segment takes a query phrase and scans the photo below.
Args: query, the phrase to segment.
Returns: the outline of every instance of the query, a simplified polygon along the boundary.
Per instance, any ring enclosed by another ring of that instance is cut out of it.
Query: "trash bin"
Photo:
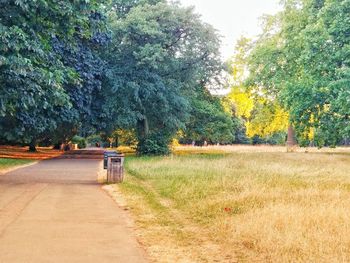
[[[115,151],[104,151],[104,169],[107,169],[108,167],[108,157],[117,157],[118,155],[119,154]]]
[[[116,156],[108,156],[107,169],[107,182],[110,183],[119,183],[123,182],[124,176],[124,168],[123,163],[124,165],[124,154],[119,154],[115,157]]]

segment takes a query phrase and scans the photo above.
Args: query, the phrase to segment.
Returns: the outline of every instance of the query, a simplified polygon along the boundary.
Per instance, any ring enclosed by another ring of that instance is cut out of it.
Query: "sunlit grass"
[[[179,262],[183,261],[204,262],[212,262],[216,260],[222,262],[253,262],[257,261],[278,262],[350,262],[350,155],[343,153],[285,153],[281,151],[274,152],[267,146],[264,151],[251,151],[217,153],[174,155],[170,157],[149,157],[145,158],[129,157],[126,163],[127,175],[125,183],[119,187],[124,194],[141,230],[142,240],[155,260],[161,262]]]
[[[28,160],[12,159],[4,158],[0,158],[0,171],[3,171],[12,167],[22,165],[27,164],[33,161]]]

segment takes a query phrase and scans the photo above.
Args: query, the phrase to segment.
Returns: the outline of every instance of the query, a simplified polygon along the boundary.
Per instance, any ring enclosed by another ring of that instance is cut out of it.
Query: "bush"
[[[77,136],[75,136],[72,138],[71,143],[76,144],[78,144],[78,148],[81,149],[82,149],[87,147],[87,143],[85,138],[81,137],[76,135]]]
[[[171,141],[168,137],[161,134],[154,134],[150,135],[146,138],[140,140],[137,146],[137,153],[141,155],[166,155],[170,154],[170,152],[169,145]]]
[[[85,138],[83,138],[83,140],[78,143],[78,147],[79,149],[83,149],[87,147],[87,144]]]
[[[93,136],[89,136],[87,139],[87,142],[92,145],[95,146],[97,142],[100,146],[101,144],[102,146],[103,140],[100,135],[91,135]]]
[[[268,144],[273,145],[285,145],[287,137],[287,133],[285,132],[277,132],[267,138],[266,141]]]
[[[262,144],[277,145],[285,145],[286,140],[286,136],[287,136],[286,132],[277,132],[267,137],[263,137],[256,135],[255,136],[251,138],[251,144],[256,145]]]
[[[257,135],[254,135],[251,139],[251,144],[254,145],[264,144],[266,143],[264,139],[261,137]]]
[[[109,148],[111,146],[110,142],[104,142],[100,145],[104,148]]]

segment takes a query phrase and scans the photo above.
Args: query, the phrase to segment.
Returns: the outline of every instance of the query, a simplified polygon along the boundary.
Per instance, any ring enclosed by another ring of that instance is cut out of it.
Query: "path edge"
[[[5,169],[0,171],[0,176],[1,176],[14,171],[19,169],[24,168],[35,165],[42,161],[43,160],[38,160],[34,161],[30,163],[22,165],[15,166],[10,168]]]
[[[126,225],[131,231],[133,236],[136,240],[139,247],[146,262],[151,262],[149,254],[147,248],[144,243],[143,243],[139,234],[138,228],[136,224],[133,216],[130,212],[130,208],[127,203],[121,192],[116,184],[101,184],[101,190],[103,190],[113,201],[122,211],[122,215],[125,221]]]

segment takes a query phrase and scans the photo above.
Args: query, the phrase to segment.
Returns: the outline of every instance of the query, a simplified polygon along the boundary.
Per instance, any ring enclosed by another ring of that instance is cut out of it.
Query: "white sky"
[[[224,59],[226,59],[233,55],[235,44],[241,35],[250,36],[254,36],[260,33],[261,30],[259,18],[264,14],[275,14],[279,9],[279,0],[179,0],[185,6],[195,6],[195,12],[201,14],[204,21],[214,26],[219,32],[223,36],[222,41],[222,46],[221,51]]]

